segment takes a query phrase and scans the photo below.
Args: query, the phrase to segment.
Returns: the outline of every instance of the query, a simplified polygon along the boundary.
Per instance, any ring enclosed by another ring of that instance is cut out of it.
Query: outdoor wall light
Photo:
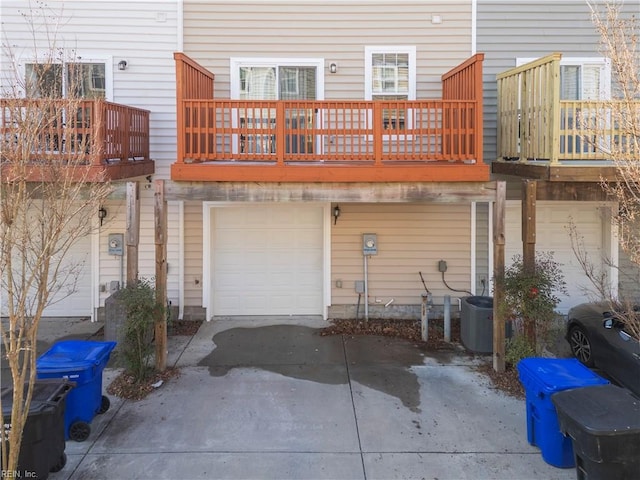
[[[122,71],[126,70],[127,66],[128,65],[126,60],[121,60],[118,64],[118,69]]]
[[[102,206],[101,206],[98,211],[98,215],[100,222],[100,226],[104,225],[103,224],[103,222],[107,215],[107,210]]]
[[[336,224],[339,217],[341,213],[340,207],[337,205],[336,205],[333,210],[334,225]]]
[[[337,73],[337,64],[335,63],[331,63],[329,67],[330,73],[334,74]]]

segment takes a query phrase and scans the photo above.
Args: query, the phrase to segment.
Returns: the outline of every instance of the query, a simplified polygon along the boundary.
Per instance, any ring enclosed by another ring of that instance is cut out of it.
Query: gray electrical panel
[[[124,255],[124,234],[120,233],[112,233],[108,235],[108,253],[111,255],[121,256]]]
[[[363,255],[376,255],[378,252],[377,234],[371,233],[364,233],[363,236]]]

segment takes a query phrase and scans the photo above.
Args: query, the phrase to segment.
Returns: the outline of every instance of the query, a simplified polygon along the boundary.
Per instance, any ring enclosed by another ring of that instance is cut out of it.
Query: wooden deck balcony
[[[324,100],[273,101],[213,99],[214,75],[183,54],[176,52],[178,157],[171,170],[172,179],[178,181],[349,182],[440,181],[488,181],[489,170],[482,160],[482,55],[476,55],[442,77],[443,99],[406,101]]]
[[[633,119],[640,117],[640,101],[627,103],[617,100],[587,101],[572,101],[560,100],[560,66],[561,54],[556,53],[502,73],[497,76],[498,98],[498,160],[492,163],[492,172],[551,181],[575,181],[598,182],[603,178],[615,178],[615,160],[640,158],[639,142],[628,126]]]
[[[28,165],[28,181],[46,181],[59,174],[61,167],[74,171],[69,178],[75,181],[96,182],[125,179],[154,173],[154,162],[150,159],[149,146],[149,111],[100,100],[7,99],[1,99],[0,104],[1,113],[0,130],[2,134],[2,175],[10,175],[19,162],[22,166]]]

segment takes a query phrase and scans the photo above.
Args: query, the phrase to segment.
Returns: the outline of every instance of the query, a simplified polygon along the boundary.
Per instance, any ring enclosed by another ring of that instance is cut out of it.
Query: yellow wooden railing
[[[572,101],[560,100],[560,68],[561,54],[555,53],[497,75],[498,101],[497,119],[498,123],[498,158],[504,160],[515,160],[526,161],[539,160],[548,161],[552,164],[559,164],[561,160],[609,160],[613,158],[637,157],[640,153],[637,135],[627,125],[637,123],[640,113],[640,101],[624,102],[617,100],[587,101]]]

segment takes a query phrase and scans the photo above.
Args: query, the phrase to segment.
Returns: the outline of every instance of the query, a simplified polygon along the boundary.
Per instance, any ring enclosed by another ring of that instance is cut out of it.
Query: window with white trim
[[[610,98],[611,92],[611,67],[609,59],[601,57],[563,57],[560,62],[560,100],[605,100]],[[536,58],[518,58],[516,62],[517,66],[536,60]]]
[[[231,99],[250,100],[323,100],[324,80],[324,60],[305,58],[298,59],[276,58],[230,58]]]
[[[50,97],[55,98],[64,98],[68,97],[88,99],[107,99],[107,70],[105,62],[43,63],[30,62],[25,64],[25,78],[26,96],[30,98]]]
[[[365,50],[365,99],[378,101],[415,100],[416,96],[416,46],[367,46]],[[384,128],[396,130],[406,128],[409,118],[408,112],[400,108],[386,108],[383,112]]]
[[[560,113],[560,154],[594,154],[598,148],[609,150],[608,140],[604,138],[597,139],[584,130],[583,125],[594,125],[602,122],[606,125],[611,125],[610,113],[599,111],[598,107],[589,106],[580,102],[606,100],[611,98],[611,66],[609,58],[599,57],[563,57],[560,61],[560,101],[566,101]],[[517,58],[517,67],[536,59],[531,58]]]
[[[244,100],[322,100],[324,93],[324,59],[318,58],[230,58],[231,99]],[[234,126],[247,129],[247,133],[243,133],[234,139],[234,150],[239,153],[256,154],[275,154],[276,139],[275,134],[249,134],[250,130],[255,128],[275,130],[276,112],[275,108],[254,108],[250,106],[238,109],[233,116]],[[287,128],[299,130],[294,134],[287,134],[285,143],[286,153],[312,153],[320,149],[320,138],[300,132],[320,124],[320,113],[317,109],[289,107],[285,113]]]

